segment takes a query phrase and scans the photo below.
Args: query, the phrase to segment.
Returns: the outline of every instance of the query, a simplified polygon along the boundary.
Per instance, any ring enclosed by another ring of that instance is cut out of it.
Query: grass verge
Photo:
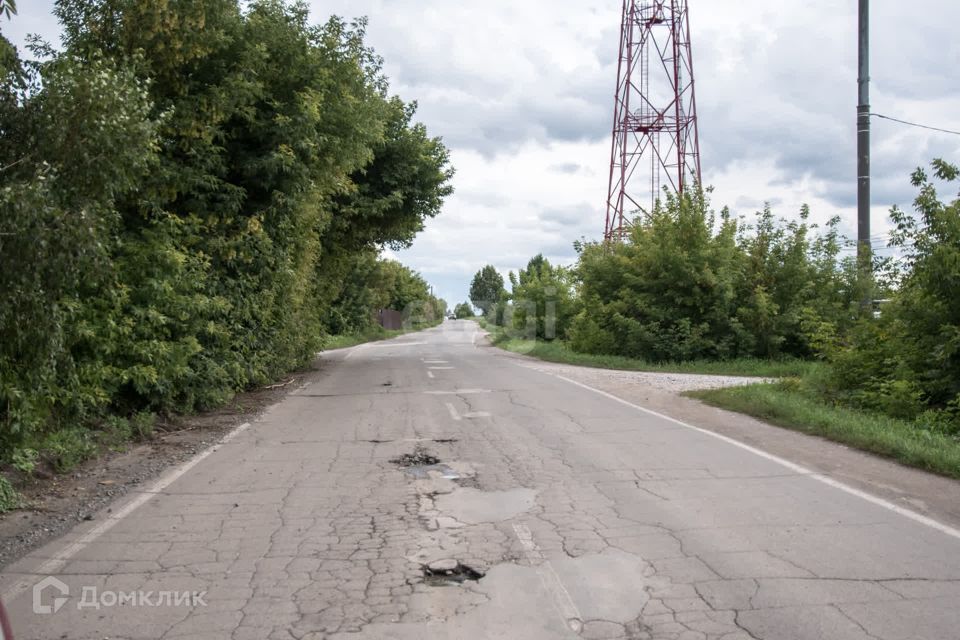
[[[796,388],[795,384],[786,382],[721,389],[693,391],[686,394],[714,406],[746,414],[779,426],[822,437],[895,460],[903,464],[960,480],[960,441],[946,435],[919,428],[914,423],[885,416],[831,405],[816,399]]]
[[[573,351],[566,343],[558,340],[550,341],[520,339],[508,335],[503,329],[482,321],[485,329],[490,332],[493,344],[505,350],[530,356],[545,361],[583,366],[618,370],[765,377],[797,377],[809,375],[820,363],[798,360],[768,360],[745,358],[725,360],[653,363],[640,359],[611,355],[584,354]]]

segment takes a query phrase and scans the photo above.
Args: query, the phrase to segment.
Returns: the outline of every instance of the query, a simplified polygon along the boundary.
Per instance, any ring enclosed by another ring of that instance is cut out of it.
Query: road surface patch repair
[[[500,630],[514,637],[551,637],[622,638],[626,640],[683,636],[657,634],[639,618],[638,612],[651,612],[653,619],[672,626],[673,630],[690,630],[676,620],[676,612],[660,600],[651,604],[651,593],[667,597],[675,607],[680,600],[696,598],[696,594],[657,576],[654,565],[639,556],[635,547],[627,551],[612,545],[598,552],[546,554],[536,542],[534,534],[523,520],[538,508],[536,489],[481,490],[476,465],[463,461],[443,462],[420,444],[411,452],[390,460],[412,480],[418,499],[418,514],[425,531],[418,540],[419,552],[410,558],[423,567],[423,585],[439,588],[459,587],[459,594],[442,596],[446,610],[437,610],[435,600],[427,601],[432,632],[438,632],[437,623],[443,623],[443,638],[473,637],[467,633],[473,624],[483,625],[484,634],[476,637],[493,638]],[[462,539],[475,527],[503,526],[507,522],[514,535],[509,544],[519,543],[519,551],[490,564],[464,560],[453,551],[462,548]],[[400,620],[384,625],[368,625],[359,638],[417,638],[423,633],[422,622],[407,624]],[[730,619],[728,626],[697,609],[686,617],[692,624],[724,629],[724,638],[749,639]],[[516,603],[504,607],[503,593]],[[579,603],[575,603],[569,588],[576,590]],[[600,584],[595,583],[598,575],[605,576]]]

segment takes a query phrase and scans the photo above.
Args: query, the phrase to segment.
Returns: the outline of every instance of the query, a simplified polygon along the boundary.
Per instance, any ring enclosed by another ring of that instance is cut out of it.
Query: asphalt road
[[[474,323],[449,321],[443,328],[327,355],[328,365],[255,422],[232,433],[225,442],[133,494],[59,540],[8,568],[0,583],[17,639],[230,638],[234,640],[492,638],[531,640],[552,638],[707,639],[947,640],[960,638],[960,531],[731,439],[670,419],[573,380],[549,374],[477,342]]]

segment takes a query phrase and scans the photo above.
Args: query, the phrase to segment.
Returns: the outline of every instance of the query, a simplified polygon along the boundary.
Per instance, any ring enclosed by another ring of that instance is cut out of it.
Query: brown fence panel
[[[378,321],[384,329],[393,330],[403,329],[403,315],[401,312],[391,309],[381,309],[377,311]]]

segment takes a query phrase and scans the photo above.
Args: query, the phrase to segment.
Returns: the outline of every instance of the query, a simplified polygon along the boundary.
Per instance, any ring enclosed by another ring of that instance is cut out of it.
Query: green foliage
[[[4,15],[9,19],[13,15],[17,15],[17,9],[16,5],[15,0],[0,0],[0,15]]]
[[[805,392],[803,384],[787,381],[781,383],[758,385],[692,392],[688,394],[719,407],[748,414],[777,425],[830,439],[856,448],[892,458],[902,463],[954,478],[960,478],[960,440],[938,431],[925,428],[919,423],[882,414],[831,405],[818,396]]]
[[[467,302],[463,302],[456,305],[454,309],[454,314],[457,319],[466,319],[473,318],[475,314],[472,306]]]
[[[44,458],[57,472],[65,472],[71,470],[97,453],[98,448],[89,430],[77,427],[63,429],[50,433],[40,441],[39,448],[43,453]]]
[[[565,337],[572,321],[577,312],[577,301],[574,294],[572,275],[568,270],[553,266],[539,253],[528,262],[527,267],[515,275],[511,271],[510,278],[512,289],[512,327],[529,337],[550,340]]]
[[[376,258],[382,246],[407,247],[450,192],[447,149],[414,120],[415,106],[389,95],[379,58],[364,44],[364,22],[349,25],[337,18],[312,26],[306,3],[275,0],[188,0],[174,3],[133,0],[57,0],[56,12],[64,29],[64,53],[44,49],[44,62],[23,62],[7,40],[0,42],[0,280],[0,459],[28,445],[59,468],[70,468],[92,453],[100,439],[109,444],[150,435],[153,412],[190,411],[220,404],[240,389],[272,379],[308,360],[323,344],[325,333],[368,329],[377,308],[405,309],[413,324],[439,319],[446,308],[416,273]],[[89,437],[98,424],[101,438]]]
[[[911,183],[920,190],[914,204],[916,215],[912,216],[895,207],[890,214],[897,228],[891,244],[902,249],[906,259],[903,279],[890,302],[881,307],[878,318],[864,318],[831,356],[833,374],[820,390],[837,400],[907,419],[923,418],[924,424],[934,424],[939,431],[960,432],[960,420],[956,409],[960,401],[960,298],[956,295],[960,288],[960,200],[940,201],[934,183],[922,169],[916,169]],[[932,165],[935,179],[949,183],[958,181],[958,167],[936,159]]]
[[[16,490],[7,478],[0,475],[0,514],[16,509],[22,506],[23,500],[22,496]]]
[[[838,218],[831,221],[823,234],[811,238],[806,207],[795,222],[777,222],[768,207],[758,214],[753,228],[738,224],[725,209],[716,219],[702,190],[680,196],[669,195],[650,212],[636,221],[626,242],[615,246],[583,244],[578,268],[583,308],[570,330],[571,344],[576,351],[620,355],[654,361],[680,361],[698,359],[810,357],[852,323],[850,273],[839,258]]]
[[[548,341],[519,337],[509,328],[495,326],[486,321],[480,321],[491,334],[492,342],[497,346],[508,351],[519,353],[547,361],[588,367],[630,371],[641,371],[760,377],[808,376],[823,364],[796,359],[778,360],[767,360],[748,358],[721,360],[696,360],[680,362],[653,362],[621,356],[584,353],[572,350],[568,342],[561,340]]]
[[[475,274],[471,282],[469,297],[473,305],[481,311],[481,315],[486,317],[506,296],[503,278],[493,265],[487,265]]]
[[[40,457],[39,452],[26,446],[25,448],[19,448],[14,450],[10,457],[10,463],[13,468],[26,475],[32,474],[35,469]]]

